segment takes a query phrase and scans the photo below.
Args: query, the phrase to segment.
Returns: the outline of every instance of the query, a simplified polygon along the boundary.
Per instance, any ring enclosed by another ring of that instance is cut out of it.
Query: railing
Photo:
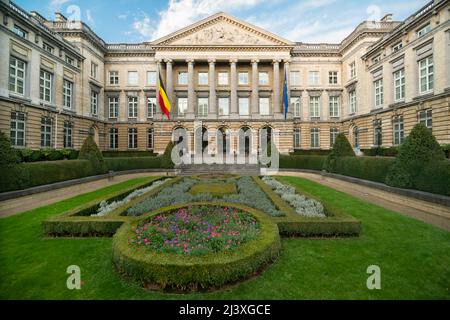
[[[25,10],[20,7],[14,3],[12,2],[10,2],[9,5],[12,10],[19,14],[23,17],[27,19],[31,18],[30,17],[29,13]]]
[[[120,43],[122,44],[108,44],[107,47],[108,50],[150,50],[154,48],[150,45],[145,43],[135,44],[124,44]]]

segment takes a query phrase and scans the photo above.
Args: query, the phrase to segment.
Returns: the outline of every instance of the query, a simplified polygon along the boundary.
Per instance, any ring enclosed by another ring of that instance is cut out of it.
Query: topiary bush
[[[356,157],[353,149],[346,136],[341,132],[336,138],[336,139],[331,152],[326,159],[324,164],[323,169],[329,172],[334,172],[337,160],[341,157]]]
[[[425,168],[436,166],[438,162],[444,160],[444,152],[429,129],[422,124],[417,124],[413,129],[399,150],[399,153],[394,164],[390,169],[386,178],[386,183],[392,186],[402,188],[416,188],[417,180],[419,176]]]
[[[107,170],[102,154],[94,140],[93,136],[88,136],[83,144],[78,157],[81,160],[89,160],[97,173],[105,173]]]
[[[166,148],[163,155],[161,157],[161,168],[167,169],[171,169],[174,168],[174,164],[172,161],[172,151],[175,145],[174,142],[170,141],[166,147]]]
[[[117,171],[122,171],[144,169],[159,169],[161,166],[161,157],[141,157],[137,158],[131,157],[133,158],[104,158],[105,163],[108,170]]]

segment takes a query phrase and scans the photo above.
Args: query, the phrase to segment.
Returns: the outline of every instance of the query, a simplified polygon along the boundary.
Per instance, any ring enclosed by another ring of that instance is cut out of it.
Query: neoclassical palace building
[[[271,128],[278,133],[277,145],[282,154],[298,150],[329,149],[338,133],[345,133],[355,148],[367,149],[379,146],[387,147],[401,144],[415,124],[420,122],[428,126],[441,144],[450,144],[450,2],[446,0],[431,1],[403,22],[393,21],[390,14],[377,21],[364,21],[339,44],[311,44],[291,41],[223,13],[219,13],[155,41],[130,44],[107,44],[82,21],[70,21],[60,13],[56,13],[54,21],[47,20],[37,12],[27,12],[9,0],[0,0],[0,130],[10,135],[12,144],[18,148],[79,148],[88,135],[93,135],[102,150],[151,150],[162,154],[176,128],[185,128],[191,134],[199,128],[207,132],[212,154],[217,133],[235,132],[240,129],[257,133],[264,128]],[[163,116],[156,99],[159,73],[163,81],[172,107],[170,120]],[[283,106],[283,90],[286,75],[290,109],[286,119]],[[237,151],[238,139],[231,135],[230,148]],[[257,137],[252,143],[257,147]]]

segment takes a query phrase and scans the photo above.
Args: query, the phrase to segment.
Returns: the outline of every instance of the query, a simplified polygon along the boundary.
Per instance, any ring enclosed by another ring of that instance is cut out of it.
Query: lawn
[[[114,270],[111,260],[111,238],[70,239],[43,239],[41,221],[96,198],[144,182],[146,177],[125,182],[14,216],[0,220],[0,299],[7,299],[450,299],[450,233],[360,200],[340,192],[300,178],[282,178],[320,199],[333,201],[334,205],[362,221],[363,231],[359,238],[336,239],[282,239],[282,254],[278,261],[259,277],[223,291],[208,294],[172,295],[146,291],[122,279]],[[66,267],[74,264],[80,266],[83,284],[81,290],[67,290],[66,285]],[[367,268],[371,265],[378,265],[381,269],[381,290],[370,291],[366,288]]]

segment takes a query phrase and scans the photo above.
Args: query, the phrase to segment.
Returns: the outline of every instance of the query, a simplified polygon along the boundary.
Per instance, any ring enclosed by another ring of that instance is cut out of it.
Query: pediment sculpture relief
[[[207,28],[200,31],[187,38],[181,40],[183,43],[196,44],[231,44],[235,45],[237,44],[254,45],[263,44],[262,39],[250,34],[243,31],[237,28],[227,28],[223,26],[214,26]]]

